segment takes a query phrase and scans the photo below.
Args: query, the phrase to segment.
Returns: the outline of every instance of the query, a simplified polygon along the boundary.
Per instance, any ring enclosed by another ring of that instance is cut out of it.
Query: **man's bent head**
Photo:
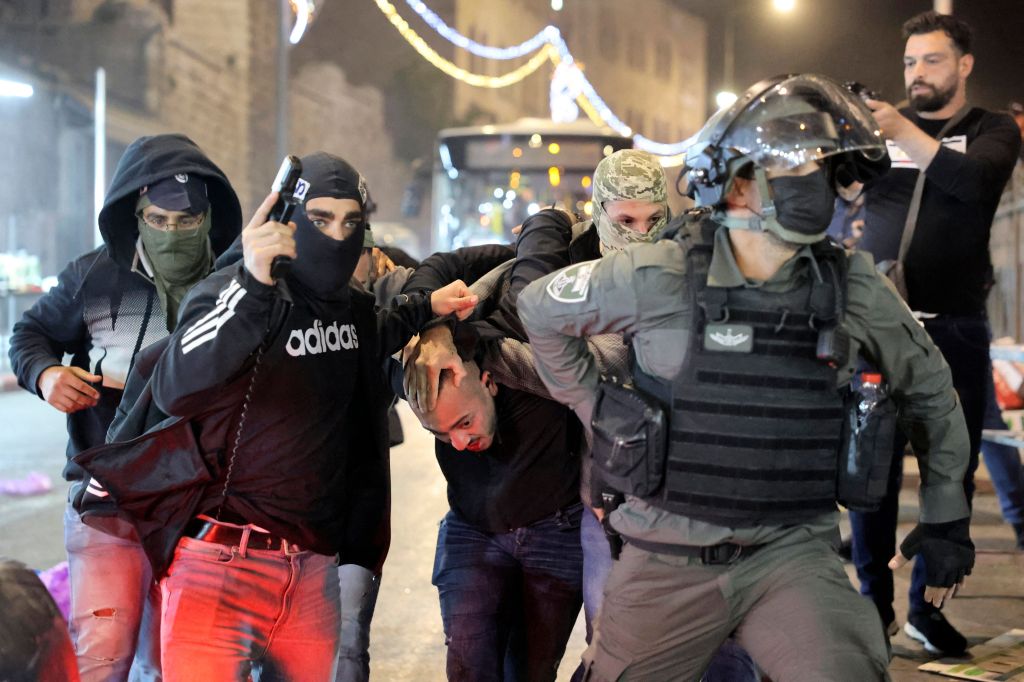
[[[449,443],[458,451],[480,452],[490,448],[496,432],[497,420],[494,398],[499,390],[489,372],[480,370],[474,361],[464,361],[466,375],[457,387],[454,383],[451,372],[446,370],[441,373],[436,408],[428,412],[413,411],[423,426],[442,442]]]

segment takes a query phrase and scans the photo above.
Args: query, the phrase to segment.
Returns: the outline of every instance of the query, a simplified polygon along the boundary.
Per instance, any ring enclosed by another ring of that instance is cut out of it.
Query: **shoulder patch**
[[[597,262],[596,260],[577,264],[560,271],[548,284],[546,288],[549,295],[555,300],[561,302],[576,302],[585,300],[588,292],[591,273]]]

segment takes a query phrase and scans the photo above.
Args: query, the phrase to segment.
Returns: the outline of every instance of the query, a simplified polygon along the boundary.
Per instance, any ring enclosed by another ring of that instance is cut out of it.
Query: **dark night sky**
[[[903,99],[902,60],[904,42],[899,31],[903,21],[917,13],[933,8],[932,0],[797,0],[797,10],[784,16],[773,11],[770,0],[676,0],[677,4],[709,19],[709,80],[713,92],[719,89],[722,71],[721,27],[724,15],[731,10],[736,16],[736,79],[740,88],[779,73],[808,71],[821,72],[841,80],[859,80],[892,101]],[[975,69],[967,84],[971,102],[991,109],[1005,109],[1010,99],[1024,99],[1024,0],[954,0],[954,14],[971,24],[975,33]]]

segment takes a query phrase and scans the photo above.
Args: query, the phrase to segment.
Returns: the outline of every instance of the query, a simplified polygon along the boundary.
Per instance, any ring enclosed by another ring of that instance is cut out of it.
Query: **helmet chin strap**
[[[761,199],[760,212],[751,210],[753,215],[744,218],[729,215],[726,208],[722,206],[717,207],[713,216],[715,221],[730,229],[740,229],[758,232],[768,231],[773,228],[780,228],[781,226],[776,220],[776,210],[764,168],[754,165],[754,180],[757,185]],[[729,179],[730,187],[734,179]]]

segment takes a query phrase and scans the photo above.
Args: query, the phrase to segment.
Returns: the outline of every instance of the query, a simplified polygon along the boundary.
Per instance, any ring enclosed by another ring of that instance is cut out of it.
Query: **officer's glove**
[[[919,523],[908,535],[900,545],[900,552],[907,560],[920,553],[925,561],[927,586],[948,588],[962,583],[965,576],[970,574],[975,561],[975,549],[969,535],[969,517],[945,523]]]

